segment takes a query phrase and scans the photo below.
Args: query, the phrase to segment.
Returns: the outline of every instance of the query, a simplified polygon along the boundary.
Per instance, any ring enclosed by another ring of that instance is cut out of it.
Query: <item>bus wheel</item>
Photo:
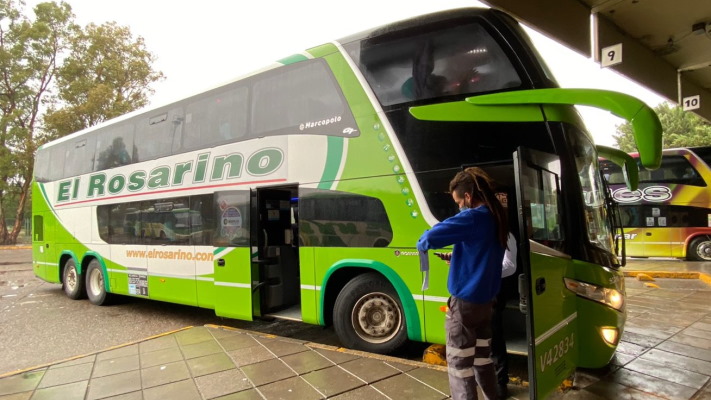
[[[333,316],[334,328],[341,342],[346,347],[365,351],[383,354],[391,353],[403,345],[407,338],[407,333],[403,308],[396,291],[387,281],[378,274],[368,273],[356,277],[345,285],[336,299]]]
[[[68,258],[64,265],[62,281],[65,294],[71,299],[75,300],[83,298],[85,294],[84,287],[84,276],[78,272],[74,258]]]
[[[692,240],[689,246],[687,253],[687,259],[695,261],[711,261],[711,237],[707,236],[701,236]]]
[[[108,305],[111,296],[106,292],[105,285],[105,278],[100,264],[97,259],[93,259],[88,266],[86,274],[86,291],[90,302],[95,305]]]

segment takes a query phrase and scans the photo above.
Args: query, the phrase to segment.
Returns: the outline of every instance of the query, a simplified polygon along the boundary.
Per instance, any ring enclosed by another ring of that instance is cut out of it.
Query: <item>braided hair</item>
[[[493,180],[480,167],[470,167],[462,171],[458,172],[449,184],[449,188],[450,192],[456,192],[459,197],[464,198],[464,193],[469,193],[473,201],[483,203],[491,212],[495,220],[497,227],[497,238],[503,248],[507,249],[508,226],[507,219],[507,215],[504,211],[503,207],[495,195]]]

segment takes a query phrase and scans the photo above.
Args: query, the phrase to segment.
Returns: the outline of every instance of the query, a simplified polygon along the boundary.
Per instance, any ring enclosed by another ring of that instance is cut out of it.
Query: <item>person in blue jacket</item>
[[[477,167],[471,167],[456,174],[448,186],[453,199],[460,209],[459,213],[437,224],[423,234],[417,244],[418,250],[423,251],[454,245],[449,266],[448,289],[450,295],[445,323],[446,334],[446,354],[451,395],[453,399],[477,399],[477,384],[481,387],[485,399],[497,399],[497,380],[490,347],[492,332],[491,328],[492,304],[499,291],[502,271],[502,263],[507,245],[508,229],[505,213],[493,190],[493,182],[483,170]]]

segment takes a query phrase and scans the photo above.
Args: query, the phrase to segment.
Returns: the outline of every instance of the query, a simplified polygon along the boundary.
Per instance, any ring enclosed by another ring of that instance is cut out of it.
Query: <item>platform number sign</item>
[[[692,96],[684,97],[682,101],[682,107],[684,111],[694,110],[700,108],[700,95],[694,95],[696,96]]]
[[[606,47],[601,50],[601,56],[600,58],[602,67],[606,67],[621,63],[622,61],[622,43],[618,43],[618,44],[611,46]]]

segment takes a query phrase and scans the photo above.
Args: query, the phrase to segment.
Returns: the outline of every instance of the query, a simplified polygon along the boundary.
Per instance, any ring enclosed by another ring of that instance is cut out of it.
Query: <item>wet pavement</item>
[[[442,399],[450,397],[446,368],[390,357],[386,357],[249,331],[201,325],[86,355],[0,376],[0,400],[43,399],[312,399],[326,398],[347,399]],[[617,352],[610,366],[599,370],[578,370],[572,387],[553,395],[557,399],[711,399],[711,286],[698,278],[651,277],[653,281],[626,277],[628,321]],[[707,277],[711,267],[711,263],[691,263],[668,260],[631,260],[624,272],[631,274],[642,271],[678,272],[679,277],[693,271]],[[512,399],[528,399],[527,387],[509,384]]]

